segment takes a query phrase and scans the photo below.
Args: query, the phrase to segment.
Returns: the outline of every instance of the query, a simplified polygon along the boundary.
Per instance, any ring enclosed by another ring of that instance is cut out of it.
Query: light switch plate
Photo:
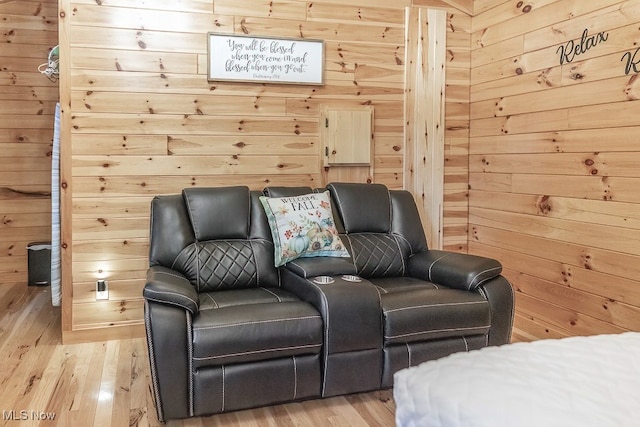
[[[96,300],[107,300],[109,299],[109,295],[108,282],[105,280],[97,280],[96,283]]]

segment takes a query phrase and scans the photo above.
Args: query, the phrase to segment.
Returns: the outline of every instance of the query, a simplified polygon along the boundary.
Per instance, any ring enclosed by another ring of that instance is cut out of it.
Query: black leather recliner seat
[[[298,399],[320,396],[320,353],[323,343],[322,318],[313,306],[281,288],[278,270],[273,266],[273,247],[266,218],[256,193],[251,194],[246,187],[185,189],[182,195],[157,197],[153,200],[151,211],[150,267],[144,292],[145,302],[145,320],[156,406],[161,420],[196,416]]]
[[[394,373],[398,370],[459,351],[467,351],[487,346],[507,343],[510,338],[513,314],[513,296],[510,284],[500,275],[502,268],[496,260],[464,254],[428,249],[423,229],[413,197],[407,191],[390,191],[383,185],[369,184],[334,183],[328,186],[344,228],[344,236],[356,268],[356,274],[374,285],[380,297],[383,337],[383,361],[382,387],[392,387]]]
[[[390,190],[379,184],[335,183],[326,186],[331,195],[337,227],[351,255],[351,259],[303,258],[289,262],[283,269],[283,287],[302,295],[319,309],[324,319],[327,338],[323,352],[323,397],[393,386],[393,374],[398,370],[459,351],[509,343],[513,318],[514,298],[511,286],[501,274],[502,267],[496,260],[472,255],[428,249],[425,236],[414,199],[408,191]],[[317,285],[310,279],[319,275],[333,275],[336,283],[326,286]],[[357,276],[362,279],[356,286],[340,277],[345,274]],[[267,189],[270,194],[280,195],[283,189]],[[297,189],[301,193],[311,189]]]
[[[182,418],[301,399],[391,388],[395,371],[456,352],[509,343],[513,317],[513,293],[497,261],[483,257],[428,249],[414,198],[406,191],[389,190],[380,184],[333,183],[328,185],[336,226],[351,258],[299,258],[275,269],[270,227],[256,193],[243,187],[187,189],[180,195],[156,197],[152,203],[150,267],[144,292],[147,335],[157,409],[161,419]],[[308,187],[265,188],[265,195],[272,197],[294,196],[313,192]],[[331,276],[333,284],[318,284],[313,278],[324,275]]]

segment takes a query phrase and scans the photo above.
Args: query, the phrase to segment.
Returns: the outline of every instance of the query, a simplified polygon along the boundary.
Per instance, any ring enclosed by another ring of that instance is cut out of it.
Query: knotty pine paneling
[[[147,264],[149,204],[153,195],[175,193],[192,186],[246,185],[255,190],[268,185],[323,185],[328,176],[364,179],[369,171],[324,170],[321,165],[318,123],[321,106],[373,105],[375,112],[374,181],[402,189],[404,164],[405,40],[405,7],[413,6],[410,0],[392,3],[379,0],[264,1],[260,0],[175,0],[160,2],[64,0],[60,2],[62,52],[66,53],[61,93],[67,142],[63,162],[65,223],[63,264],[67,305],[63,307],[63,337],[68,342],[140,334],[142,319],[142,288]],[[469,95],[473,1],[469,0],[415,0],[414,6],[444,8],[448,11],[446,84],[444,237],[446,248],[467,251]],[[325,85],[319,86],[217,82],[207,82],[207,31],[265,36],[325,39]],[[95,279],[105,275],[111,286],[110,301],[95,302]],[[20,108],[51,108],[45,101],[43,106],[25,103]],[[12,112],[9,121],[20,117]]]
[[[468,169],[469,111],[470,94],[468,88],[470,77],[470,68],[471,54],[470,43],[472,19],[468,14],[453,12],[448,14],[448,21],[445,75],[445,112],[444,183],[443,228],[443,249],[466,252],[468,248],[467,243],[467,222],[466,213],[468,209],[468,186],[469,173]],[[469,2],[461,2],[452,6],[465,9],[473,5]]]
[[[50,50],[58,43],[57,24],[57,1],[45,0],[41,1],[10,1],[0,2],[0,64],[0,203],[0,286],[27,283],[27,244],[33,241],[47,241],[51,239],[51,149],[53,134],[55,104],[58,99],[58,85],[39,72],[37,67],[46,62]]]
[[[523,340],[552,337],[640,330],[640,262],[640,197],[637,190],[640,180],[640,146],[636,137],[640,107],[636,67],[630,62],[637,48],[640,1],[599,0],[584,2],[545,0],[525,2],[487,0],[474,2],[476,15],[472,18],[469,167],[469,252],[499,258],[517,293],[516,338]]]

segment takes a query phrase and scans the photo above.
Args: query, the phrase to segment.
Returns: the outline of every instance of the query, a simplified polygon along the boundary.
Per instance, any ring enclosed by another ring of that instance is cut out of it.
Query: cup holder
[[[330,284],[335,282],[335,281],[332,277],[328,276],[317,276],[312,279],[312,280],[314,283],[321,284]]]
[[[362,280],[359,276],[353,275],[342,275],[341,277],[344,281],[353,282],[361,282]]]

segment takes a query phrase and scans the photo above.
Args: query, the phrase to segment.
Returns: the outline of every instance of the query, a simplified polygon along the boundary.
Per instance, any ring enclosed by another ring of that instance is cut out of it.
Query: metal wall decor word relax
[[[324,42],[320,40],[277,38],[208,33],[208,81],[230,81],[280,83],[318,85],[323,84],[324,72]]]
[[[607,41],[608,33],[604,32],[600,32],[595,35],[588,35],[588,29],[584,29],[582,35],[578,44],[573,40],[569,40],[565,45],[559,46],[556,52],[560,57],[560,65],[572,62],[575,58],[575,57],[585,53],[593,47],[602,42]]]

